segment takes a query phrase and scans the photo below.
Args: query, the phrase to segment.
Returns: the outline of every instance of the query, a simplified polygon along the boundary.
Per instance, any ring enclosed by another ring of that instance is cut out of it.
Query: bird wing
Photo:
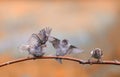
[[[52,28],[47,27],[45,28],[46,36],[48,36],[49,37],[52,30]]]
[[[68,50],[67,49],[67,54],[75,54],[83,52],[84,51],[72,45],[71,44]]]
[[[40,43],[38,42],[42,42],[41,41],[37,34],[33,33],[29,39],[28,42],[29,45],[33,46],[34,45],[38,46]]]
[[[57,38],[52,36],[50,36],[49,40],[50,44],[51,42],[52,44],[55,49],[59,48],[60,42],[61,41]]]
[[[48,28],[46,28],[42,29],[38,34],[39,39],[40,38],[42,44],[45,44],[47,42],[48,38],[50,35],[52,29]]]

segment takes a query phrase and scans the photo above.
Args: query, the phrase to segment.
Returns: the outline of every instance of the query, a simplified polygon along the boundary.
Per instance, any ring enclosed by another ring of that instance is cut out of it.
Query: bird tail
[[[28,51],[29,47],[29,45],[21,45],[19,48],[20,53],[21,52],[26,51]]]
[[[59,62],[61,65],[62,63],[62,59],[58,58],[54,59]]]

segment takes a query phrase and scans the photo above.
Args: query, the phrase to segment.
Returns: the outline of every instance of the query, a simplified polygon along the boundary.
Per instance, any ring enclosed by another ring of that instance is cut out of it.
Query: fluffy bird
[[[60,40],[56,38],[51,36],[49,39],[49,42],[52,43],[53,46],[56,50],[56,56],[64,56],[68,54],[77,53],[79,53],[83,51],[78,48],[70,44],[68,40],[66,39]],[[62,60],[60,59],[56,59],[58,62],[62,64]]]
[[[27,44],[25,45],[23,45],[19,48],[24,51],[28,51],[30,55],[34,56],[35,57],[43,56],[45,52],[43,52],[43,48],[47,47],[46,46],[46,42],[47,42],[50,35],[52,29],[48,28],[42,28],[44,29],[40,30],[40,32],[36,34],[34,32],[29,39]]]
[[[87,60],[90,61],[92,57],[93,58],[97,59],[98,63],[99,62],[103,61],[102,60],[103,53],[101,49],[100,48],[96,48],[91,51],[91,55],[90,59]]]

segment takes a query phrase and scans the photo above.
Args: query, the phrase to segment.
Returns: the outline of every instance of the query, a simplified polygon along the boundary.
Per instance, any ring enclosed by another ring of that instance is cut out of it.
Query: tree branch
[[[0,67],[7,66],[8,65],[17,63],[29,60],[43,59],[53,59],[60,58],[64,60],[67,60],[77,62],[81,64],[103,64],[116,65],[120,65],[120,62],[116,60],[117,61],[101,61],[103,62],[91,61],[91,62],[78,59],[69,57],[64,57],[60,56],[56,57],[58,56],[42,56],[44,57],[40,57],[34,58],[36,57],[30,57],[18,59],[11,61],[10,61],[0,64]]]

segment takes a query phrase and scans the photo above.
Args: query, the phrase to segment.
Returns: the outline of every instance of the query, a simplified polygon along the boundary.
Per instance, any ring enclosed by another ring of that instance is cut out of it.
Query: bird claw
[[[90,59],[88,59],[88,61],[90,64],[91,66],[92,64],[92,63]]]
[[[98,63],[102,63],[102,59],[98,59],[97,62]]]
[[[36,60],[37,57],[33,56],[33,58],[32,56],[33,60]]]

